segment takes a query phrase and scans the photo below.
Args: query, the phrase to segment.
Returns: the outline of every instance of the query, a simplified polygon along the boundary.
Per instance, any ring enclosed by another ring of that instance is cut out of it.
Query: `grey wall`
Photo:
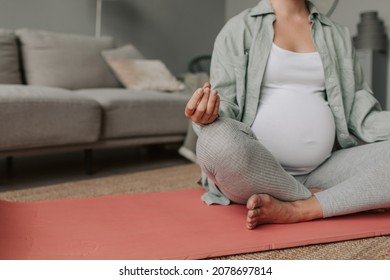
[[[224,23],[224,10],[225,0],[124,0],[121,2],[107,2],[105,12],[103,19],[103,34],[109,34],[117,38],[119,43],[132,42],[148,57],[163,58],[166,62],[171,70],[177,73],[185,70],[190,59],[197,55],[207,54],[211,53],[214,41],[217,34]]]
[[[42,29],[63,32],[69,32],[83,34],[94,34],[95,8],[95,1],[91,0],[0,0],[0,26],[14,29],[22,27]]]
[[[226,20],[237,14],[243,10],[247,8],[253,7],[257,4],[258,4],[260,0],[226,0],[225,11],[225,16]]]
[[[187,71],[187,64],[194,56],[211,53],[214,40],[216,35],[224,23],[225,17],[225,0],[118,0],[103,2],[102,25],[102,35],[114,36],[118,46],[128,43],[135,44],[147,58],[163,60],[171,71],[177,74]],[[14,29],[23,27],[89,35],[95,35],[96,0],[0,0],[0,27]]]

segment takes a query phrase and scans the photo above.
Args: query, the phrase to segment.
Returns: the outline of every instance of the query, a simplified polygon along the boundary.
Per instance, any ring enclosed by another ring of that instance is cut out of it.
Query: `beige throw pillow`
[[[137,90],[149,90],[166,91],[171,92],[184,90],[184,84],[177,80],[167,68],[163,62],[159,60],[135,59],[113,59],[109,58],[106,60],[118,78],[126,88]]]
[[[135,46],[131,44],[127,44],[118,48],[107,50],[102,51],[102,55],[107,62],[109,59],[144,59],[144,57],[141,53]]]

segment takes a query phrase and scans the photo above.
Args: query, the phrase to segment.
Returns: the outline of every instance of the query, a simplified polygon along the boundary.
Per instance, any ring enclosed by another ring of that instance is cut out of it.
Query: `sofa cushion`
[[[144,59],[144,57],[141,53],[136,47],[131,44],[127,44],[118,48],[107,50],[102,51],[102,54],[105,60],[112,59]]]
[[[131,44],[129,44],[116,49],[102,51],[102,55],[107,63],[113,71],[120,82],[128,89],[143,90],[145,89],[161,91],[179,91],[184,89],[184,85],[176,79],[162,61],[158,60],[151,60],[145,59],[138,49]]]
[[[97,38],[89,36],[66,34],[36,30],[20,29],[15,32],[19,36],[22,46],[22,52],[27,83],[31,85],[39,85],[57,87],[69,89],[112,87],[121,86],[115,76],[106,64],[101,54],[102,50],[114,48],[114,40],[110,37]]]
[[[171,92],[183,90],[185,88],[184,84],[177,80],[168,69],[162,61],[158,60],[134,59],[108,59],[108,63],[120,81],[127,89],[142,90],[151,90]]]
[[[76,91],[81,95],[86,96],[99,102],[103,108],[104,124],[102,134],[102,139],[115,139],[146,136],[175,135],[185,135],[187,129],[188,121],[184,115],[184,109],[189,97],[183,94],[139,91],[132,91],[124,89],[92,89],[90,90],[82,90]]]
[[[21,76],[19,54],[17,40],[16,35],[12,31],[4,29],[0,29],[0,84],[21,84],[22,82]]]
[[[67,90],[55,88],[37,86],[9,85],[0,85],[0,151],[18,149],[25,149],[77,144],[92,143],[98,140],[101,126],[101,109],[99,104],[95,101]]]

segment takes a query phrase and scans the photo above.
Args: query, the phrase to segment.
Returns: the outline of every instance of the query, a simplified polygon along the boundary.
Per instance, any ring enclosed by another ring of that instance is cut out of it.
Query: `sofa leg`
[[[11,156],[7,156],[6,159],[6,177],[10,179],[13,178],[13,157]]]
[[[93,150],[91,149],[88,149],[84,150],[84,155],[85,173],[88,175],[92,175],[94,174],[93,165]]]

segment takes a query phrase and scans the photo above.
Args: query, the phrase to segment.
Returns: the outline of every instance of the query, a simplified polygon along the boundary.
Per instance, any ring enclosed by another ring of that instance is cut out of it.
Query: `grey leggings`
[[[315,194],[322,208],[325,217],[348,214],[373,209],[390,207],[390,141],[379,142],[341,150],[334,152],[330,158],[309,174],[301,176],[292,176],[285,171],[272,155],[256,138],[249,126],[235,120],[224,118],[220,118],[215,122],[202,128],[198,138],[197,149],[198,161],[202,169],[214,182],[225,196],[235,203],[245,204],[250,196],[254,194],[265,193],[284,201],[294,201],[311,197],[310,188],[317,187],[325,190]]]

